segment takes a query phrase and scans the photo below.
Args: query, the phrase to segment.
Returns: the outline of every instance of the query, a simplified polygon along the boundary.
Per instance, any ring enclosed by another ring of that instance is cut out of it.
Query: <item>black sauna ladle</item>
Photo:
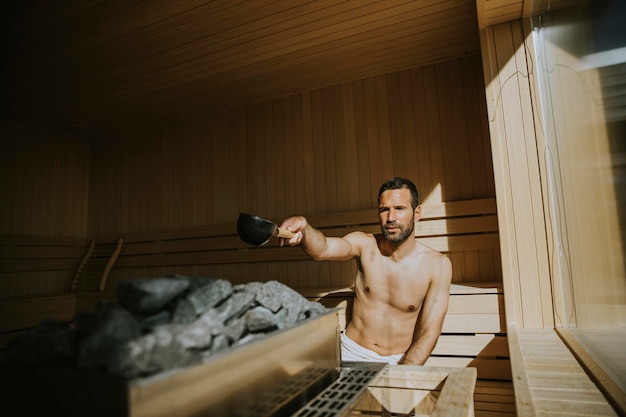
[[[258,246],[262,246],[269,242],[270,239],[275,236],[277,237],[290,238],[294,236],[294,234],[287,230],[279,228],[277,225],[270,221],[257,216],[244,213],[240,213],[237,223],[237,233],[241,240],[251,245]]]

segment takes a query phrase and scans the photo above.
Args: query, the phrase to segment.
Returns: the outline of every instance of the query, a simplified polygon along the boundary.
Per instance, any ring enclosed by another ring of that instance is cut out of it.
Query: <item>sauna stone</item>
[[[310,301],[291,288],[277,281],[257,282],[235,285],[223,279],[174,275],[154,278],[134,279],[121,282],[118,287],[118,303],[102,303],[91,313],[76,313],[72,329],[67,323],[48,321],[12,340],[3,354],[3,360],[22,364],[48,364],[55,359],[64,365],[69,362],[79,369],[109,373],[126,379],[147,376],[173,369],[197,364],[210,359],[212,355],[263,337],[274,331],[288,328],[302,321],[324,313],[328,310],[320,303]]]

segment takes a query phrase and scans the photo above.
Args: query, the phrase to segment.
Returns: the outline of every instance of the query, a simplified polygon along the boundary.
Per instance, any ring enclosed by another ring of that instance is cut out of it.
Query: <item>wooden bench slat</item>
[[[493,215],[486,216],[449,219],[423,220],[416,223],[414,233],[416,238],[421,238],[433,236],[445,236],[476,233],[493,233],[498,231],[497,216]],[[380,233],[381,229],[379,223],[370,223],[359,225],[345,225],[341,227],[336,227],[321,229],[326,236],[340,237],[352,232],[360,231],[375,234]]]
[[[105,243],[115,244],[120,236],[123,236],[125,244],[160,241],[201,238],[210,237],[229,236],[236,235],[236,223],[208,225],[171,229],[161,229],[132,232],[127,232],[119,234],[111,234],[91,236],[88,240],[95,240],[100,243]]]
[[[225,236],[223,237],[212,237],[177,240],[161,241],[134,243],[125,242],[120,256],[146,254],[157,254],[206,251],[215,251],[229,249],[242,249],[250,247],[243,242],[236,236]]]
[[[75,269],[80,261],[80,258],[43,258],[39,259],[20,259],[12,260],[0,259],[0,273],[11,272],[23,272],[46,271],[73,270]]]
[[[474,395],[474,399],[475,413],[476,417],[489,417],[516,416],[516,411],[514,389],[511,381],[506,381],[482,379],[478,378],[476,384]]]
[[[445,202],[434,205],[422,205],[422,218],[456,217],[461,216],[492,214],[497,214],[497,206],[495,198],[485,198],[483,199],[461,200],[462,201]]]
[[[127,255],[133,249],[123,249],[116,264],[117,267],[168,266],[185,265],[227,264],[261,262],[266,262],[270,260],[274,262],[283,261],[306,260],[310,259],[300,248],[280,248],[273,246],[268,247],[233,250],[216,250],[200,252],[186,252],[164,253],[157,252],[153,254],[139,255]],[[490,249],[499,247],[499,242],[497,234],[485,234],[483,235],[468,235],[444,237],[424,238],[421,242],[443,253],[464,250],[470,250]]]
[[[123,233],[125,244],[141,242],[147,242],[226,236],[236,236],[236,222],[227,224],[209,225],[195,227],[134,232]],[[482,215],[496,215],[496,205],[495,198],[487,198],[483,199],[467,200],[452,202],[447,202],[434,205],[422,205],[422,220],[435,219],[445,217],[474,216],[479,219]],[[373,225],[379,229],[376,208],[363,210],[336,213],[314,214],[307,216],[308,220],[318,228],[326,229],[340,226],[344,227],[349,226],[356,230],[363,225]],[[101,235],[91,238],[101,241],[115,242],[120,235]],[[269,219],[275,222],[280,221]]]
[[[449,357],[431,356],[423,366],[444,367],[473,367],[477,368],[479,379],[490,379],[510,381],[511,379],[511,367],[509,359],[489,359],[465,357]]]
[[[499,250],[499,238],[498,234],[495,233],[491,234],[469,235],[464,235],[441,237],[434,237],[420,238],[419,241],[440,252],[446,253],[472,250],[495,249]]]
[[[489,233],[482,233],[482,230],[480,234],[451,235],[441,236],[431,236],[417,237],[418,241],[440,252],[448,252],[474,250],[487,249],[499,249],[499,236],[497,232]],[[348,228],[338,231],[334,229],[328,232],[327,235],[333,237],[339,237],[353,230]],[[354,229],[373,234],[380,232],[379,226],[368,226]]]
[[[487,216],[432,220],[420,221],[415,224],[415,237],[458,235],[456,234],[498,232],[498,221],[496,215],[485,215]]]
[[[38,324],[43,320],[50,319],[69,322],[73,318],[74,314],[74,305],[69,305],[64,308],[57,310],[51,310],[46,312],[45,317],[40,313],[33,313],[21,315],[17,315],[0,319],[0,332],[7,332],[22,329],[35,327]]]
[[[475,417],[483,416],[481,417],[489,416],[500,417],[508,415],[515,416],[516,414],[516,409],[513,398],[513,403],[506,403],[501,401],[495,400],[491,396],[487,398],[483,397],[479,397],[479,401],[475,399]]]
[[[65,293],[47,294],[43,295],[25,296],[6,297],[2,298],[2,303],[0,303],[0,316],[4,317],[25,312],[37,312],[49,310],[51,306],[60,305],[64,306],[72,303],[75,298],[74,293]]]
[[[503,286],[502,282],[496,282],[488,281],[482,282],[454,282],[451,284],[450,295],[463,294],[487,294],[496,293],[503,294]]]
[[[9,247],[18,246],[42,246],[40,247],[49,246],[56,247],[60,246],[81,247],[87,246],[86,241],[84,237],[70,236],[38,235],[22,235],[0,234],[0,246],[11,246]]]
[[[445,333],[506,333],[506,321],[504,316],[504,312],[497,314],[447,314],[445,317],[442,332]]]
[[[506,336],[502,336],[491,334],[457,335],[442,334],[439,339],[432,354],[439,356],[443,355],[452,356],[471,356],[483,358],[505,358],[509,356],[507,340]]]
[[[8,332],[36,326],[41,321],[46,318],[67,321],[71,320],[75,312],[75,307],[76,303],[74,294],[68,293],[55,294],[39,296],[17,297],[4,298],[0,304],[0,332]]]
[[[0,246],[0,259],[29,259],[52,258],[77,258],[82,256],[85,251],[85,247],[79,247],[69,246],[65,247],[61,246],[50,246],[38,247],[17,246],[13,247],[7,246]]]
[[[495,294],[493,293],[503,294],[503,286],[502,282],[484,281],[486,282],[457,282],[451,284],[450,295],[465,294]],[[324,297],[330,298],[335,297],[343,298],[353,296],[353,289],[349,287],[336,288],[338,287],[296,287],[294,289],[307,298],[314,298],[318,299]]]
[[[486,314],[495,313],[497,314],[504,311],[504,296],[501,294],[454,294],[449,297],[448,314],[477,314],[481,313]]]

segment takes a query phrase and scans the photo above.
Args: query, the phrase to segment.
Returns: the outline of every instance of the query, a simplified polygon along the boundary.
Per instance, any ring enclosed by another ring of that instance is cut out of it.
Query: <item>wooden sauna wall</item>
[[[240,212],[251,213],[279,222],[288,215],[330,213],[375,207],[377,190],[382,181],[395,175],[410,177],[417,183],[424,204],[495,196],[481,60],[478,55],[465,58],[346,83],[213,114],[205,114],[158,129],[142,131],[92,143],[89,213],[89,234],[94,235],[230,223],[234,224]],[[348,286],[354,271],[352,263],[320,263],[300,261],[290,262],[160,268],[113,269],[108,279],[111,284],[124,278],[175,273],[221,277],[237,282],[277,279],[294,286]],[[492,281],[498,276],[483,276],[476,270],[464,275],[468,279]],[[492,257],[499,275],[499,254],[474,254]]]
[[[84,238],[87,231],[89,161],[89,146],[87,141],[68,134],[56,134],[7,120],[0,120],[0,235],[70,236]],[[73,270],[8,272],[0,270],[0,297],[5,296],[48,293],[68,291],[74,275]]]
[[[504,291],[507,301],[505,305],[508,323],[522,327],[553,328],[552,294],[550,286],[550,268],[547,250],[546,229],[539,161],[543,153],[538,150],[536,131],[540,129],[535,120],[537,105],[533,106],[529,80],[536,75],[530,67],[535,58],[531,53],[532,41],[527,44],[522,21],[515,21],[488,27],[480,32],[484,69],[497,195],[500,242],[502,250],[502,260]]]

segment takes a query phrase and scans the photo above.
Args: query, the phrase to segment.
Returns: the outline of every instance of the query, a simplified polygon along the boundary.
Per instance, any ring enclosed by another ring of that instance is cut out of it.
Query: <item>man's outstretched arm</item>
[[[340,261],[350,259],[357,255],[356,247],[350,234],[342,238],[325,236],[321,231],[310,225],[305,217],[301,216],[295,216],[284,220],[279,227],[289,230],[295,234],[292,238],[280,238],[279,242],[280,246],[293,246],[300,245],[306,254],[315,260],[335,260]]]

